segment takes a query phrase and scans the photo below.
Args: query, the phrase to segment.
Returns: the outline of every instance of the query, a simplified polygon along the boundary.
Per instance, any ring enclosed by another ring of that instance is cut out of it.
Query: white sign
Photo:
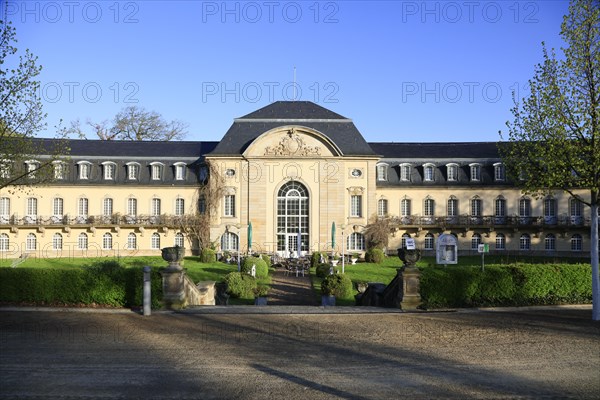
[[[415,240],[412,238],[407,238],[405,241],[406,245],[406,249],[409,250],[414,250],[416,249]]]

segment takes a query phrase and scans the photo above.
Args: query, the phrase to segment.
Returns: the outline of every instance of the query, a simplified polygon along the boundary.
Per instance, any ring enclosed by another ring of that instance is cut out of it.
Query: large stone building
[[[368,143],[351,120],[313,103],[297,101],[274,103],[236,120],[220,142],[134,142],[71,140],[68,159],[54,164],[55,179],[52,183],[27,190],[1,189],[0,194],[0,258],[15,258],[28,254],[39,257],[62,257],[124,255],[158,255],[161,247],[179,244],[194,252],[198,247],[197,241],[187,239],[178,222],[182,217],[207,208],[198,190],[209,178],[207,163],[219,172],[222,195],[210,225],[210,239],[222,250],[248,250],[248,225],[252,223],[252,250],[288,256],[296,252],[300,239],[302,253],[326,249],[331,251],[332,223],[336,225],[335,238],[337,252],[362,252],[366,245],[363,229],[374,216],[393,216],[397,224],[390,238],[390,250],[399,247],[407,237],[414,238],[419,249],[433,252],[440,235],[447,232],[456,236],[461,254],[475,252],[480,243],[488,243],[492,252],[510,253],[523,252],[553,255],[579,255],[589,251],[589,210],[560,191],[541,199],[524,196],[507,177],[495,143]],[[31,163],[42,161],[49,156],[40,153]],[[41,139],[42,144],[50,146],[53,140]]]

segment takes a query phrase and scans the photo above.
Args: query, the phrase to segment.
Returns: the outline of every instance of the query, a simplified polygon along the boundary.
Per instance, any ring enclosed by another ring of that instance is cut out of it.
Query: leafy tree
[[[121,110],[114,118],[110,124],[107,120],[97,123],[87,119],[86,123],[92,130],[94,136],[101,140],[121,140],[144,141],[163,141],[180,140],[184,138],[186,134],[187,125],[181,121],[175,120],[168,122],[158,113],[154,111],[148,111],[143,108],[135,106],[130,106]],[[69,133],[83,139],[87,138],[79,120],[71,121]]]
[[[44,122],[46,115],[43,111],[42,102],[38,95],[39,83],[36,79],[43,68],[37,64],[37,58],[28,49],[22,54],[18,54],[18,49],[13,45],[17,42],[15,29],[10,22],[0,20],[0,189],[10,185],[14,188],[20,188],[49,181],[53,178],[52,168],[49,168],[61,153],[66,153],[65,144],[59,141],[50,147],[43,147],[43,142],[34,139],[35,134],[47,126]],[[32,155],[45,155],[39,159]],[[26,166],[26,161],[36,161],[30,163]]]
[[[555,190],[562,190],[591,208],[591,249],[593,308],[593,320],[600,320],[600,284],[598,270],[598,211],[600,186],[600,0],[572,0],[561,27],[561,35],[568,47],[562,49],[565,57],[557,58],[554,51],[549,52],[543,47],[543,62],[536,66],[533,78],[529,81],[530,95],[519,103],[517,98],[512,112],[515,120],[507,123],[509,133],[508,142],[501,143],[499,149],[507,167],[507,171],[526,193],[543,196]]]

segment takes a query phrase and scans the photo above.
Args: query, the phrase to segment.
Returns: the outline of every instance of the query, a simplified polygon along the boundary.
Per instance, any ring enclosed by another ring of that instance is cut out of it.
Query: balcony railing
[[[555,217],[533,216],[526,217],[516,216],[506,216],[502,217],[494,216],[478,216],[463,215],[459,216],[410,216],[396,217],[395,221],[399,227],[417,227],[422,228],[431,227],[454,228],[484,227],[495,228],[541,227],[590,227],[590,219],[581,217],[571,216],[559,216]]]
[[[10,216],[0,216],[0,225],[19,226],[75,226],[79,225],[102,226],[134,225],[139,226],[165,226],[174,227],[179,226],[186,221],[191,216],[161,215],[157,216],[143,215],[120,215],[122,214],[85,216],[81,215],[75,216],[66,215],[60,216],[55,215],[51,216],[31,215],[21,216],[14,214]]]

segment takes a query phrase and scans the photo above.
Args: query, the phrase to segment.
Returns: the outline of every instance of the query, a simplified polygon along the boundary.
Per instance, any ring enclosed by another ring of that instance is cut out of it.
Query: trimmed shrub
[[[271,256],[267,254],[263,254],[260,256],[262,260],[266,263],[267,267],[267,268],[271,268],[272,264],[271,260]]]
[[[216,253],[213,249],[207,248],[203,248],[201,251],[200,257],[200,261],[203,263],[212,263],[216,262]]]
[[[321,290],[324,295],[333,295],[339,298],[344,298],[348,297],[352,295],[352,288],[353,288],[351,279],[347,275],[343,274],[335,274],[326,276],[321,285]]]
[[[256,279],[249,275],[244,273],[238,272],[231,272],[225,276],[225,281],[228,287],[227,291],[231,297],[238,298],[254,298],[254,290],[256,289],[257,285]]]
[[[268,268],[266,262],[262,258],[250,256],[245,258],[241,267],[241,272],[248,274],[250,274],[253,265],[257,266],[256,267],[256,278],[266,278],[268,275]]]
[[[330,274],[330,270],[332,267],[330,264],[319,264],[317,267],[315,272],[318,277],[323,278],[324,278]],[[340,268],[337,267],[333,267],[334,270],[334,274],[339,272]]]
[[[320,252],[313,252],[311,256],[311,265],[310,263],[311,268],[316,268],[319,266],[321,254]]]
[[[365,254],[365,261],[369,263],[375,263],[379,264],[383,263],[385,256],[385,255],[382,249],[378,248],[372,248],[368,250],[367,250]]]

